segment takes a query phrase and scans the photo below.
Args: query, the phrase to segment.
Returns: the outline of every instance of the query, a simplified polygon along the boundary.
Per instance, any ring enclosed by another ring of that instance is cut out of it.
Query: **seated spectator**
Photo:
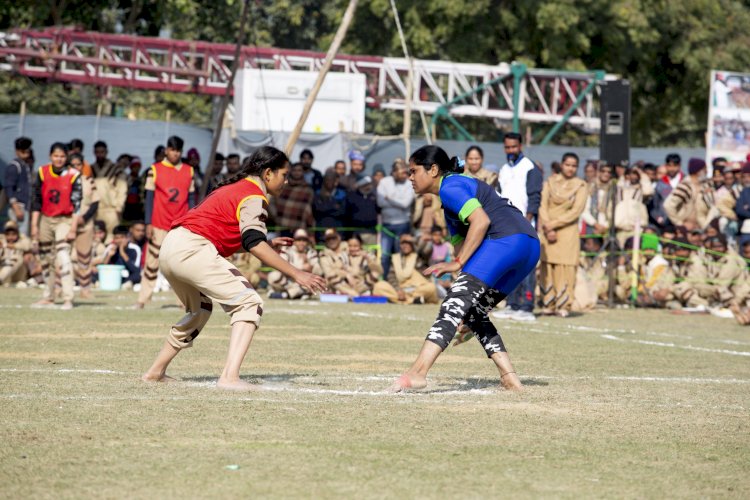
[[[608,296],[608,282],[606,274],[606,265],[607,253],[602,251],[603,241],[602,237],[588,237],[582,239],[582,250],[577,270],[575,294],[573,310],[579,312],[593,309],[599,300],[606,300]]]
[[[400,236],[400,252],[391,256],[391,264],[397,280],[397,288],[384,280],[374,284],[373,295],[384,296],[392,303],[405,304],[415,304],[438,303],[437,287],[417,270],[417,256],[414,238],[407,233]]]
[[[310,237],[305,229],[300,228],[293,232],[294,241],[293,245],[283,249],[280,256],[299,269],[319,275],[323,275],[319,261],[318,254],[312,246],[310,241]],[[271,290],[269,297],[274,298],[293,299],[308,298],[309,294],[293,280],[291,280],[285,275],[278,271],[274,270],[268,274],[268,283]]]
[[[315,225],[312,207],[314,196],[313,190],[304,179],[304,166],[300,163],[296,163],[290,168],[287,182],[279,195],[272,198],[270,210],[276,225],[281,227],[280,232],[281,236],[291,236],[294,229],[298,227],[306,228]]]
[[[313,205],[313,213],[315,221],[317,227],[335,228],[342,227],[347,213],[346,198],[347,192],[338,185],[338,177],[332,169],[328,169],[323,177],[323,183],[319,192],[314,196]]]
[[[738,220],[738,236],[739,244],[742,248],[746,242],[750,241],[750,161],[742,166],[740,177],[741,179],[742,189],[737,199],[734,209]]]
[[[25,283],[29,276],[29,273],[26,264],[31,256],[31,240],[25,235],[19,233],[19,225],[14,221],[7,221],[4,227],[4,233],[0,237],[0,285],[5,286],[9,286],[15,284]]]
[[[721,307],[729,307],[733,302],[736,292],[739,292],[745,283],[743,279],[746,269],[746,262],[732,249],[728,248],[726,238],[722,235],[717,235],[707,239],[705,243],[706,249],[706,276],[703,284],[698,285],[698,290],[702,297],[706,299],[710,305]]]
[[[637,293],[635,301],[636,305],[650,307],[663,307],[670,295],[673,279],[668,262],[658,253],[659,247],[659,239],[655,234],[643,233],[640,246],[642,260],[639,264],[638,269]],[[627,269],[618,268],[618,274],[620,297],[621,302],[629,302],[632,298],[632,273],[636,271],[629,265]]]
[[[146,249],[147,239],[146,235],[147,231],[145,222],[142,220],[136,220],[131,225],[129,229],[129,237],[130,241],[138,250],[138,265],[142,270],[145,263],[145,255],[144,250]]]
[[[412,222],[415,227],[420,238],[426,241],[431,238],[432,227],[437,226],[442,229],[446,228],[445,219],[440,200],[438,196],[433,194],[425,194],[415,198],[414,210],[412,214]]]
[[[123,274],[123,283],[122,288],[127,289],[131,288],[136,284],[140,283],[141,279],[141,271],[138,256],[139,250],[137,246],[129,241],[128,235],[129,231],[127,227],[123,226],[117,226],[113,232],[113,239],[107,249],[105,256],[104,263],[111,265],[121,265],[125,267]]]
[[[707,273],[704,262],[696,248],[683,236],[677,236],[672,245],[670,269],[672,276],[673,285],[667,298],[666,306],[671,309],[679,309],[685,307],[697,309],[707,309],[708,303],[699,293],[697,287],[705,282]]]
[[[441,262],[451,262],[453,259],[453,246],[445,240],[444,233],[444,229],[439,226],[433,226],[428,234],[429,239],[425,240],[420,240],[419,253],[424,259],[428,267]],[[432,276],[433,281],[436,285],[439,298],[444,298],[453,282],[456,276],[447,273],[441,276]]]
[[[348,278],[348,285],[359,295],[370,295],[376,282],[377,282],[382,274],[382,267],[376,255],[363,249],[361,238],[354,236],[347,241],[349,263],[347,268]]]
[[[259,290],[265,288],[265,284],[269,279],[268,274],[262,270],[263,264],[257,257],[248,252],[238,252],[229,259],[255,289]]]
[[[353,297],[360,294],[352,285],[354,277],[349,272],[349,257],[347,244],[343,242],[339,233],[333,228],[327,228],[324,234],[324,240],[325,248],[319,252],[320,266],[326,279],[329,290],[334,293],[346,295]]]
[[[750,325],[750,308],[747,307],[750,305],[750,240],[744,243],[741,247],[741,254],[745,261],[745,267],[743,276],[741,280],[741,284],[735,292],[735,296],[730,308],[737,322],[741,325]]]
[[[347,211],[347,226],[358,228],[360,238],[367,244],[375,244],[377,240],[376,228],[378,220],[378,212],[377,199],[373,183],[371,177],[365,175],[357,184],[355,189],[347,193],[346,203]]]

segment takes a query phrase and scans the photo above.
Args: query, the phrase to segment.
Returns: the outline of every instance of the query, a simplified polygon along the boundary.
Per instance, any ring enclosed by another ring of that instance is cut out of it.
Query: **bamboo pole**
[[[350,0],[341,23],[329,48],[322,68],[318,74],[316,81],[308,96],[301,115],[296,125],[287,142],[285,150],[288,157],[291,153],[301,133],[303,127],[307,119],[325,78],[330,68],[343,40],[354,15],[357,6],[358,0]]]
[[[227,87],[220,103],[220,107],[214,131],[210,153],[207,159],[204,181],[201,186],[199,200],[205,198],[212,172],[213,164],[213,160],[217,150],[218,144],[223,128],[224,118],[234,84],[236,74],[240,61],[240,54],[245,35],[245,29],[249,10],[250,0],[244,0],[236,42],[233,63]]]

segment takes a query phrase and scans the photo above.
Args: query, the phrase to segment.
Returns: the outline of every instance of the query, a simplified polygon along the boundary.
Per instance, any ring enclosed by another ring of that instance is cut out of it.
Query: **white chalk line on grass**
[[[125,375],[136,375],[133,373],[99,369],[66,369],[62,368],[58,369],[37,369],[15,368],[0,368],[0,372],[14,372],[37,373],[87,373],[102,374]]]
[[[687,350],[731,355],[738,356],[750,356],[750,352],[746,351],[736,351],[724,349],[719,349],[707,348],[689,345],[680,345],[669,342],[659,342],[636,339],[625,339],[609,334],[604,334],[600,337],[610,340],[622,342],[629,342],[662,347],[677,348]]]

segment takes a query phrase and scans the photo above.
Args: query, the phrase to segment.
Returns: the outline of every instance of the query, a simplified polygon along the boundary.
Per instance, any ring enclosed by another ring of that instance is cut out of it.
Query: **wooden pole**
[[[407,90],[404,114],[404,118],[402,134],[405,147],[405,154],[404,159],[407,161],[411,154],[410,138],[411,126],[411,111],[412,105],[413,83],[413,65],[410,60],[407,78]]]
[[[240,54],[245,35],[245,29],[249,12],[250,0],[244,0],[236,42],[233,62],[230,77],[224,94],[221,101],[213,136],[211,150],[206,162],[205,179],[201,186],[199,199],[202,200],[206,195],[213,166],[213,160],[216,153],[220,136],[223,129],[224,118],[234,84],[236,74],[240,61]]]
[[[322,68],[318,74],[316,81],[308,96],[301,115],[287,142],[285,150],[288,157],[291,153],[298,139],[325,78],[339,49],[354,15],[357,6],[358,0],[350,0],[341,23],[329,48]]]
[[[25,120],[27,109],[26,101],[25,100],[21,102],[19,114],[19,136],[23,136],[25,128]]]

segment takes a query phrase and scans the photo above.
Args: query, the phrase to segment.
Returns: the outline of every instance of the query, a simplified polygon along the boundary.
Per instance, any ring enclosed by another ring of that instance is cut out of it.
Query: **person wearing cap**
[[[327,228],[323,236],[325,247],[319,253],[319,257],[322,274],[325,278],[329,289],[338,294],[347,295],[351,297],[359,296],[361,292],[355,287],[356,283],[355,275],[351,274],[349,268],[350,264],[347,244],[343,242],[338,232],[333,228]]]
[[[356,189],[356,185],[359,180],[365,176],[364,169],[365,171],[365,156],[359,150],[351,150],[348,155],[350,162],[349,174],[341,178],[340,179],[340,186],[349,191]]]
[[[29,212],[31,197],[32,175],[31,152],[32,140],[26,137],[20,137],[15,140],[15,157],[6,167],[3,185],[9,201],[8,212],[8,218],[17,223],[20,234],[28,235],[30,219]]]
[[[294,242],[291,246],[283,248],[280,255],[285,260],[303,271],[310,272],[319,276],[323,274],[320,265],[318,254],[311,244],[308,232],[303,228],[297,228],[293,234]],[[268,274],[268,283],[271,290],[269,294],[269,298],[286,298],[293,299],[308,298],[309,295],[301,286],[278,271],[274,270]]]
[[[709,183],[705,183],[707,170],[705,161],[698,158],[690,158],[688,165],[688,175],[669,195],[664,202],[663,208],[669,219],[674,225],[684,225],[690,230],[696,227],[700,229],[705,228],[708,224],[718,213],[713,196],[713,191]]]
[[[378,213],[377,198],[374,184],[370,176],[365,176],[358,181],[354,190],[348,192],[346,200],[347,212],[346,224],[351,227],[358,228],[360,238],[367,244],[375,244],[377,240],[376,228],[378,220]]]
[[[304,178],[307,183],[312,189],[315,194],[321,189],[323,182],[323,176],[320,171],[314,168],[313,165],[314,156],[311,150],[305,149],[300,153],[299,162],[304,166]]]
[[[313,201],[315,196],[313,190],[304,178],[304,166],[300,163],[296,163],[290,167],[286,183],[278,197],[271,198],[270,211],[276,225],[281,227],[280,236],[291,236],[294,229],[300,227],[306,228],[315,225],[312,208]]]
[[[17,283],[24,283],[28,277],[28,270],[26,266],[26,257],[31,255],[31,242],[26,235],[20,234],[18,224],[14,221],[7,221],[4,227],[4,232],[0,237],[0,285],[7,286]]]
[[[411,229],[412,206],[415,198],[414,191],[408,181],[408,173],[406,165],[401,161],[393,161],[391,176],[385,178],[377,185],[377,203],[381,210],[382,227],[381,232],[381,264],[383,268],[384,278],[388,279],[391,263],[391,255],[396,253],[399,245],[399,238],[403,235],[409,233]]]
[[[750,162],[746,162],[741,169],[740,174],[740,178],[742,189],[735,204],[734,210],[738,220],[738,239],[740,247],[750,240]]]
[[[392,265],[398,286],[395,287],[385,280],[380,281],[375,284],[372,295],[385,296],[391,303],[404,304],[415,304],[438,303],[438,298],[436,285],[425,277],[417,268],[418,258],[415,239],[409,234],[402,234],[399,239],[400,252],[391,256]]]
[[[735,292],[741,292],[745,283],[743,279],[745,274],[746,264],[743,258],[733,249],[728,247],[726,238],[722,235],[716,235],[706,239],[704,243],[706,250],[706,256],[704,260],[706,267],[706,279],[696,285],[699,294],[708,301],[710,306],[729,307],[734,304]]]

